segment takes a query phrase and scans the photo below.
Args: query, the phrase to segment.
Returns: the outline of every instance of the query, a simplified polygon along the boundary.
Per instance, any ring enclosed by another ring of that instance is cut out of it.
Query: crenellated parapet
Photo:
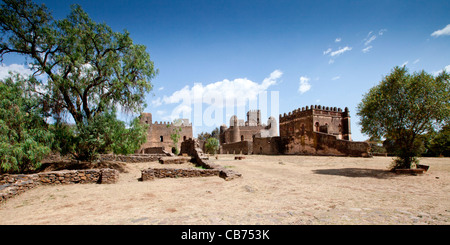
[[[340,109],[342,108],[335,107],[331,107],[319,105],[310,105],[312,106],[308,106],[296,109],[291,112],[286,113],[282,114],[279,115],[279,122],[282,123],[293,120],[298,118],[315,115],[327,115],[332,116],[347,117],[349,114],[348,108],[346,106],[344,110]]]

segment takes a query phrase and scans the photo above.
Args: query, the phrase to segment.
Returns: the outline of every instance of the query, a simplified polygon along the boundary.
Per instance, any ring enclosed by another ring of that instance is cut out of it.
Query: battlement
[[[160,122],[156,121],[152,124],[155,125],[160,125],[169,126],[173,126],[174,124],[173,122],[161,121]],[[192,125],[187,119],[183,119],[182,123],[180,123],[182,124],[177,126],[185,127],[192,126]]]
[[[286,113],[282,114],[279,115],[279,122],[281,123],[303,117],[308,116],[319,114],[321,115],[340,116],[344,117],[348,116],[349,112],[347,107],[345,107],[344,112],[341,108],[335,107],[331,107],[319,105],[311,105],[310,107],[308,106],[296,109],[291,112]]]

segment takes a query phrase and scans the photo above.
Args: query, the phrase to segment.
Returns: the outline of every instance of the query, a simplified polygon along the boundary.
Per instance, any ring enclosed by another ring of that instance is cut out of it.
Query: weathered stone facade
[[[185,140],[193,137],[193,133],[192,126],[188,119],[180,119],[180,125],[174,125],[173,123],[163,122],[152,122],[152,113],[142,113],[140,117],[140,121],[148,125],[147,137],[147,141],[140,147],[139,153],[153,152],[155,150],[147,148],[161,148],[166,151],[171,152],[171,150],[174,145],[174,143],[170,136],[174,133],[175,128],[182,129],[179,133],[180,137],[179,141],[177,145],[179,150],[181,146],[181,142]]]
[[[239,142],[244,141],[253,141],[253,136],[258,135],[264,137],[271,137],[278,136],[278,129],[276,120],[272,117],[268,118],[267,125],[261,123],[261,115],[260,110],[250,110],[247,114],[247,121],[239,120],[235,115],[230,118],[230,125],[229,129],[225,124],[220,127],[220,133],[219,140],[221,145],[224,144]]]
[[[310,108],[307,106],[279,116],[280,126],[280,137],[255,137],[253,144],[253,154],[293,154],[316,155],[353,156],[365,157],[369,156],[369,144],[365,142],[357,142],[351,141],[350,114],[347,107],[343,111],[339,108],[333,107],[311,106]]]
[[[338,139],[351,140],[350,118],[350,114],[347,107],[342,112],[342,109],[334,107],[334,108],[318,106],[317,105],[310,108],[308,106],[301,108],[280,116],[279,118],[280,124],[280,137],[286,137],[294,135],[298,135],[302,136],[309,132],[320,132],[336,136]]]

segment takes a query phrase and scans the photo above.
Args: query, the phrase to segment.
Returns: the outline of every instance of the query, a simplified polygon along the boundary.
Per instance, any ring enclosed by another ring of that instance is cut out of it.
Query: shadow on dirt
[[[317,174],[328,175],[337,175],[341,176],[358,178],[359,177],[369,177],[382,179],[395,177],[397,175],[396,174],[388,170],[377,169],[357,168],[343,168],[339,169],[321,169],[313,170],[313,173]]]

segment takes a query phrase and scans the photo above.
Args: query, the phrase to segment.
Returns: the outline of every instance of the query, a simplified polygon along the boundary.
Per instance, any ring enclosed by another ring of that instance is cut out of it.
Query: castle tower
[[[238,142],[240,141],[240,133],[238,121],[237,115],[232,117],[233,123],[231,137],[231,143]]]
[[[247,122],[248,126],[260,126],[261,124],[261,111],[259,110],[251,110],[247,112]]]
[[[223,124],[220,127],[219,141],[221,145],[222,144],[226,143],[225,136],[225,131],[227,130],[227,126]]]
[[[273,137],[278,136],[278,129],[277,122],[275,118],[276,117],[270,116],[267,123],[269,128],[269,137]]]
[[[352,140],[351,135],[351,128],[350,113],[347,107],[345,107],[343,115],[343,120],[342,118],[343,123],[342,134],[342,138],[346,140]]]
[[[150,113],[142,113],[140,119],[142,123],[148,124],[152,124],[152,114]]]

